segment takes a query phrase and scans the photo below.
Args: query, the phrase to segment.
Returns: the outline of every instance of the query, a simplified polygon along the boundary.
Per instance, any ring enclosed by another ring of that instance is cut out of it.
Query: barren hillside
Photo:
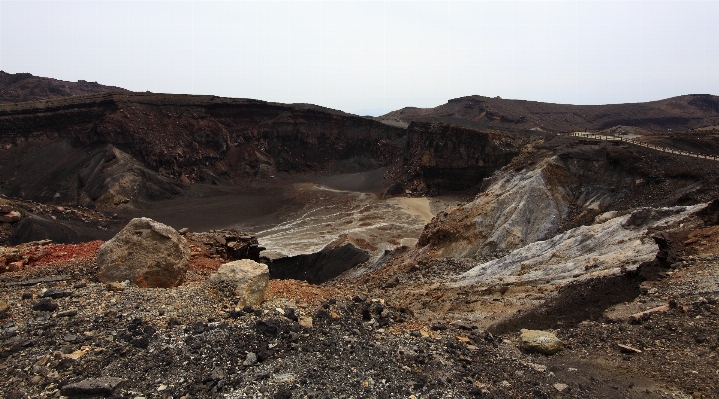
[[[114,91],[123,91],[124,89],[118,87],[101,85],[96,82],[89,82],[82,80],[75,82],[71,82],[37,76],[27,73],[23,73],[9,74],[0,70],[0,103],[13,103],[42,100],[74,96],[78,95]]]
[[[476,95],[451,99],[445,104],[432,108],[420,108],[408,107],[383,115],[380,119],[411,121],[432,121],[452,123],[478,128],[490,127],[511,130],[527,130],[534,129],[552,132],[565,132],[591,130],[602,130],[618,126],[631,126],[643,128],[655,132],[665,132],[669,129],[681,131],[715,125],[719,124],[719,96],[692,94],[656,101],[640,103],[598,105],[580,105],[558,104],[484,97]]]

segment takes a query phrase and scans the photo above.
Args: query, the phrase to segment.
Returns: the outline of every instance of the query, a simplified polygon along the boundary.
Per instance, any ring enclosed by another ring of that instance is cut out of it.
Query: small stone
[[[8,310],[9,310],[10,307],[8,303],[4,301],[0,301],[0,312],[4,312]]]
[[[296,378],[294,374],[288,373],[282,373],[280,374],[276,374],[272,376],[272,378],[273,382],[280,383],[286,383],[286,384],[294,382],[295,378]]]
[[[528,352],[535,352],[547,355],[551,355],[560,351],[563,347],[562,343],[553,333],[539,330],[524,330],[520,336],[520,348]]]
[[[54,302],[53,303],[50,299],[46,298],[41,300],[34,304],[32,309],[36,311],[54,311],[58,308],[58,304]]]
[[[163,391],[167,389],[167,385],[163,384],[162,384],[158,386],[157,390],[159,391]]]
[[[75,309],[69,309],[71,310],[62,311],[57,313],[57,317],[72,317],[76,315],[77,315],[78,311]]]
[[[65,291],[57,289],[49,289],[42,291],[39,296],[39,297],[44,298],[48,298],[57,299],[71,296],[73,292],[69,291]]]
[[[110,377],[102,377],[98,378],[93,378],[84,380],[79,382],[66,385],[60,389],[60,394],[64,396],[91,395],[110,395],[118,386],[126,381],[122,378]]]
[[[21,297],[21,299],[25,300],[29,299],[33,299],[33,294],[29,292],[24,292]]]
[[[0,214],[0,222],[7,223],[14,223],[20,220],[22,217],[21,213],[17,211],[11,211],[6,213]]]
[[[130,344],[134,347],[142,349],[147,349],[149,346],[150,340],[146,337],[139,337],[141,338],[133,339]]]
[[[366,297],[365,295],[359,294],[357,295],[355,295],[352,299],[352,301],[358,303],[365,302],[367,298]]]
[[[566,384],[560,383],[556,383],[552,385],[554,386],[554,388],[558,391],[562,393],[569,391],[569,386]]]
[[[628,345],[621,344],[617,344],[617,345],[622,353],[642,353],[642,351]]]
[[[547,367],[548,366],[539,364],[533,363],[527,363],[530,367],[539,372],[545,372],[547,368]]]
[[[119,292],[124,291],[124,290],[127,286],[127,282],[111,282],[105,285],[108,291]]]
[[[298,317],[294,308],[288,308],[284,310],[284,316],[291,320],[296,321],[298,321]]]
[[[249,352],[246,357],[246,359],[243,363],[243,365],[250,366],[257,364],[258,358],[257,360],[257,355],[253,352]]]
[[[312,317],[308,317],[310,316],[306,317],[303,317],[299,318],[298,323],[303,327],[308,328],[312,328],[313,326],[313,321]]]
[[[78,360],[78,359],[86,354],[86,352],[81,350],[77,350],[70,353],[66,354],[63,355],[64,358],[66,358],[74,360]]]
[[[14,261],[16,262],[11,262],[6,266],[6,270],[10,272],[15,271],[22,270],[24,266],[24,262],[22,261]]]
[[[71,343],[77,341],[79,337],[77,335],[71,334],[65,334],[67,335],[63,336],[63,340]]]

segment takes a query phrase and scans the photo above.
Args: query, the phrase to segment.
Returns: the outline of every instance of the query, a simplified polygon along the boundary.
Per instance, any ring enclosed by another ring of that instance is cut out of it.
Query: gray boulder
[[[528,352],[532,352],[541,353],[547,355],[551,355],[558,352],[563,349],[563,343],[556,336],[556,335],[550,332],[538,330],[522,330],[520,337],[520,348]]]
[[[230,290],[233,295],[240,298],[238,304],[239,308],[248,305],[257,305],[263,300],[269,280],[269,270],[267,265],[259,263],[249,259],[243,259],[223,264],[215,273],[213,273],[206,282],[212,287],[222,290]]]
[[[171,287],[179,285],[182,281],[189,265],[190,253],[186,240],[173,228],[148,218],[135,218],[130,221],[125,228],[99,248],[97,259],[99,268],[98,279],[105,283],[128,281],[140,287]]]

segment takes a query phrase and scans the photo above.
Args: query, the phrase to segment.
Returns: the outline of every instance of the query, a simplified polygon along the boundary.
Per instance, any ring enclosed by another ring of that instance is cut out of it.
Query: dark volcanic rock
[[[51,298],[55,299],[68,297],[72,295],[72,292],[58,289],[50,289],[43,291],[39,296],[42,298]]]
[[[38,311],[54,311],[58,308],[58,304],[54,302],[53,302],[48,298],[46,298],[39,301],[33,305],[33,310]]]
[[[355,246],[349,243],[338,247],[328,247],[314,254],[302,255],[277,259],[271,262],[270,267],[270,277],[276,279],[293,279],[305,281],[315,284],[323,283],[362,263],[367,261],[370,257],[368,253],[355,247]]]
[[[88,379],[75,383],[69,384],[63,387],[60,392],[62,395],[69,396],[98,395],[107,395],[112,394],[112,392],[126,380],[114,377],[101,377]]]

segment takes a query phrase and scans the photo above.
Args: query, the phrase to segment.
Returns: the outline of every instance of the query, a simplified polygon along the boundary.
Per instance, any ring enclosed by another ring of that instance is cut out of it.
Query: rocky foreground
[[[517,323],[488,331],[467,320],[418,317],[395,296],[382,297],[383,290],[357,284],[318,286],[293,280],[271,280],[262,303],[239,307],[237,294],[215,289],[206,283],[209,274],[229,258],[216,233],[184,233],[194,250],[185,282],[173,288],[141,288],[131,284],[99,283],[96,254],[101,242],[73,245],[36,242],[13,248],[15,255],[27,260],[22,269],[2,274],[0,373],[4,376],[0,385],[0,395],[7,398],[104,396],[121,398],[208,397],[330,398],[375,397],[596,397],[713,397],[719,393],[717,322],[719,291],[716,270],[719,235],[715,226],[695,233],[693,255],[672,254],[674,266],[640,288],[636,297],[597,315],[585,313],[584,304],[565,290],[537,311],[544,316],[515,318]],[[612,291],[607,286],[582,291],[594,299]],[[531,329],[537,327],[553,332],[520,334],[521,324]],[[579,318],[554,324],[548,321],[577,312]],[[502,302],[504,293],[486,293],[489,302]],[[527,341],[530,334],[543,334],[538,347]]]

